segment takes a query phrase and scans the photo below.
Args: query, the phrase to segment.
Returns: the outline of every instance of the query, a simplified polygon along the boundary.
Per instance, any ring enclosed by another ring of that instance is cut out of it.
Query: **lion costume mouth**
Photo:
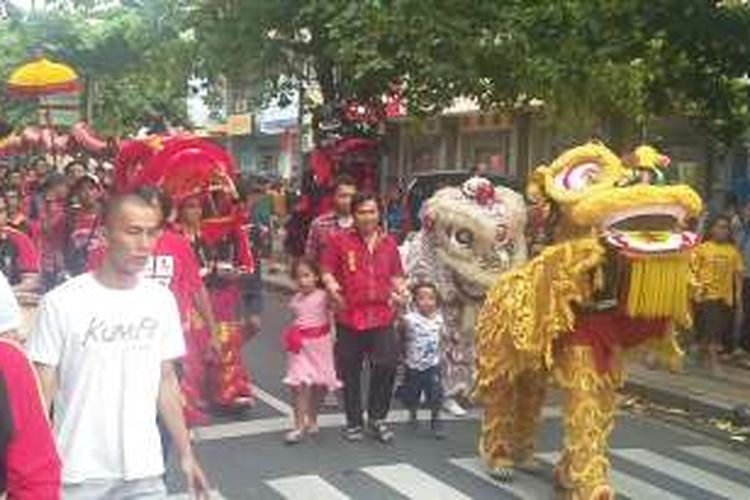
[[[613,214],[606,218],[603,224],[604,239],[609,245],[621,252],[647,254],[683,252],[692,248],[698,243],[699,239],[696,233],[684,229],[688,212],[687,208],[674,204],[669,205],[649,205],[637,207]]]

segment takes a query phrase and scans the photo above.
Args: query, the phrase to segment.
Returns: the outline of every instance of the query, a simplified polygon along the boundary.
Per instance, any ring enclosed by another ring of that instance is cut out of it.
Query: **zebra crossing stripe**
[[[622,471],[612,468],[610,471],[610,477],[612,485],[617,493],[622,494],[634,500],[648,499],[671,500],[683,500],[684,497],[673,494],[668,491],[640,479]],[[559,452],[546,453],[538,454],[537,457],[541,460],[552,465],[558,462],[560,456]]]
[[[267,484],[284,498],[298,500],[318,500],[322,499],[331,500],[348,500],[351,498],[329,483],[319,476],[315,475],[300,475],[287,477],[266,481]]]
[[[361,471],[410,499],[451,500],[472,500],[468,496],[410,464],[400,463],[399,464],[364,467]]]
[[[743,455],[735,453],[719,448],[711,446],[685,446],[678,448],[682,451],[699,458],[733,469],[746,473],[750,473],[750,459]]]
[[[176,494],[171,494],[167,496],[167,500],[192,500],[195,496],[191,496],[187,493],[174,493]],[[221,494],[218,490],[210,490],[208,496],[209,500],[227,500]]]
[[[660,454],[644,449],[622,449],[611,452],[615,455],[672,477],[680,481],[693,486],[731,499],[750,498],[750,486],[740,484],[725,478]]]
[[[520,472],[516,472],[513,482],[501,482],[490,477],[481,459],[477,457],[468,457],[466,458],[454,458],[449,460],[450,463],[508,493],[513,495],[521,500],[537,500],[549,497],[551,488],[549,484],[531,475]]]

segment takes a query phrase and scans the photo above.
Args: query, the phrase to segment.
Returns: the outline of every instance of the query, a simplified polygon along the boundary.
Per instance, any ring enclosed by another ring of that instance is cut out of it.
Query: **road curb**
[[[664,389],[632,379],[625,383],[624,390],[628,393],[638,396],[658,405],[670,408],[676,408],[684,410],[692,415],[699,416],[710,419],[728,419],[732,417],[732,412],[733,408],[720,403],[706,400],[681,393]]]

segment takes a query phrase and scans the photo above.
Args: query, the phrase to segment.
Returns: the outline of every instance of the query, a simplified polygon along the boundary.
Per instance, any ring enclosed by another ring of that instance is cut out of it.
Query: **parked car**
[[[431,197],[440,188],[451,186],[459,186],[471,177],[472,173],[467,170],[442,170],[415,174],[407,187],[404,199],[404,204],[406,211],[406,232],[416,231],[420,229],[421,223],[419,216],[420,210],[423,202]],[[490,173],[482,175],[495,184],[517,190],[519,189],[512,180],[504,176]]]

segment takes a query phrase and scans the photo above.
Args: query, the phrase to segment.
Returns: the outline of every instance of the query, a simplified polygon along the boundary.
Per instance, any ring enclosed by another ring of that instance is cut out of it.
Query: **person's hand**
[[[341,292],[340,286],[336,285],[329,285],[327,288],[334,310],[339,311],[343,309],[345,305],[345,300]]]
[[[180,465],[182,470],[185,475],[188,488],[188,494],[189,498],[199,500],[208,500],[210,497],[209,493],[210,487],[209,483],[200,465],[192,452],[188,452],[180,459]]]
[[[407,305],[409,296],[407,287],[406,288],[406,284],[394,287],[391,296],[391,302],[397,307],[403,307]]]

